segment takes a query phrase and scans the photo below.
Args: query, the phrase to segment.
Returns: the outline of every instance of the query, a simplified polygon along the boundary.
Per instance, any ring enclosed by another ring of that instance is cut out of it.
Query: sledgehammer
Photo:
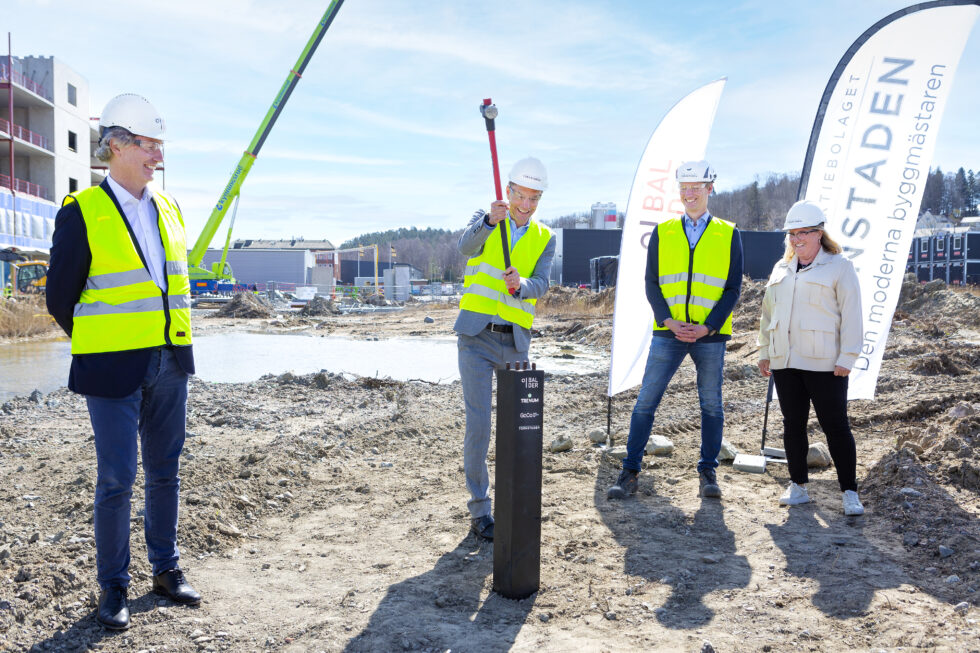
[[[498,114],[498,109],[492,102],[491,98],[485,98],[480,106],[480,112],[485,120],[491,153],[496,198],[497,202],[503,200],[495,136],[495,119]],[[500,228],[505,270],[511,266],[506,221]],[[514,295],[514,291],[509,290],[510,294]]]

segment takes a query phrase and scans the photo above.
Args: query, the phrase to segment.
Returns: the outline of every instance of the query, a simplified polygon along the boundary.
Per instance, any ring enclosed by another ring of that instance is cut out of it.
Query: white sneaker
[[[789,506],[809,503],[811,500],[805,487],[796,484],[791,482],[779,500],[779,505]]]
[[[843,510],[845,515],[849,516],[864,515],[864,508],[856,491],[848,490],[843,492]]]

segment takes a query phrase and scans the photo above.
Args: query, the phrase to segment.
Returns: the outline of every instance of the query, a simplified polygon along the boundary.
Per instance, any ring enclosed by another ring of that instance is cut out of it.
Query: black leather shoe
[[[492,541],[494,537],[494,520],[492,516],[488,514],[471,520],[471,531],[484,540]]]
[[[124,630],[129,628],[130,622],[130,614],[127,602],[127,588],[118,586],[111,586],[101,591],[98,604],[97,620],[106,628],[112,630]]]
[[[176,568],[153,577],[153,591],[168,598],[177,603],[188,605],[198,605],[201,600],[201,595],[187,582],[181,569]]]
[[[699,473],[699,493],[702,498],[720,498],[722,493],[716,479],[716,472],[712,469],[705,469]]]

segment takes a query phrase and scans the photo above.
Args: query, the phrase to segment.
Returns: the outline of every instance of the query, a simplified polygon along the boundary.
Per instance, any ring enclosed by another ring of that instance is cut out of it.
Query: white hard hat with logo
[[[678,168],[676,172],[676,179],[678,183],[695,183],[699,182],[712,183],[716,180],[716,175],[714,170],[707,161],[702,160],[698,161],[691,161],[682,163]]]
[[[165,129],[165,123],[159,113],[147,99],[139,95],[131,93],[125,93],[117,96],[110,100],[104,108],[99,120],[100,136],[110,127],[121,127],[133,134],[162,140]]]
[[[534,190],[542,191],[546,190],[548,185],[547,174],[544,166],[541,161],[533,157],[527,157],[515,163],[509,174],[509,181],[515,184]]]
[[[788,231],[794,229],[820,226],[826,222],[826,217],[822,209],[814,202],[810,200],[801,200],[792,205],[786,216],[783,231]]]

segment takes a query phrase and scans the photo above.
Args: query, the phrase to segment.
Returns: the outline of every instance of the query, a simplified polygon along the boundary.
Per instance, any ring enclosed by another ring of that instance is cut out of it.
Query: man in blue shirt
[[[636,493],[642,457],[652,429],[655,413],[669,382],[686,356],[690,355],[695,364],[701,413],[701,445],[698,465],[700,497],[721,497],[715,472],[722,439],[724,419],[721,390],[726,342],[731,336],[731,314],[740,294],[743,264],[740,236],[733,224],[714,217],[706,209],[716,175],[707,161],[683,163],[677,170],[679,193],[685,212],[681,219],[666,220],[655,226],[648,243],[646,282],[646,296],[654,312],[655,327],[642,383],[631,418],[626,457],[618,481],[608,490],[607,499],[621,499]]]

